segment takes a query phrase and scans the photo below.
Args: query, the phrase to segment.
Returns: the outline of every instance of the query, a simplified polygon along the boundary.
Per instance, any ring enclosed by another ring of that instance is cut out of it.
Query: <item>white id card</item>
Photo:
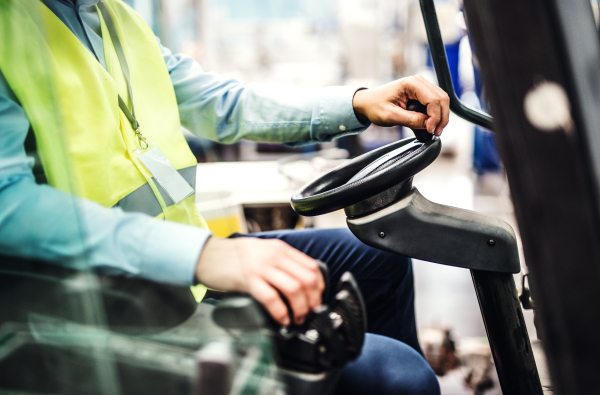
[[[138,158],[143,165],[151,174],[160,185],[164,189],[176,205],[186,198],[192,195],[195,191],[190,185],[173,166],[170,162],[164,155],[158,146],[152,141],[150,141],[146,150],[137,149],[133,152]]]

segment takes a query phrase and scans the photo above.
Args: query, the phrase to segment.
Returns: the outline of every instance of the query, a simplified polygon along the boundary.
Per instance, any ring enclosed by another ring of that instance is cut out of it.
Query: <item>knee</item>
[[[398,387],[398,393],[414,395],[440,395],[440,386],[437,377],[431,368],[426,363],[418,368],[416,366],[412,373],[412,380],[406,383],[410,385],[403,385],[400,390]]]
[[[412,262],[409,257],[375,249],[367,246],[372,261],[376,262],[380,265],[390,270],[390,274],[401,281],[407,280],[412,284],[413,279]]]
[[[433,371],[422,357],[419,355],[411,359],[410,363],[403,362],[403,366],[405,370],[405,374],[394,374],[392,369],[388,370],[388,378],[384,393],[410,395],[440,395],[440,389],[438,379]]]
[[[439,383],[435,374],[422,356],[409,346],[399,341],[379,335],[368,334],[361,355],[358,360],[348,365],[342,374],[341,381],[336,394],[376,394],[385,395],[389,394],[418,395],[440,395]]]

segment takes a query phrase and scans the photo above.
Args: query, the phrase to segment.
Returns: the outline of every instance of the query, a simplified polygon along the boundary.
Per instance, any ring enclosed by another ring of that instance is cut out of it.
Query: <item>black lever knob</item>
[[[419,112],[427,115],[427,107],[416,100],[410,99],[407,104],[407,110],[410,111]],[[426,129],[415,129],[411,128],[415,135],[418,141],[422,142],[426,142],[432,140],[433,134],[429,133]]]

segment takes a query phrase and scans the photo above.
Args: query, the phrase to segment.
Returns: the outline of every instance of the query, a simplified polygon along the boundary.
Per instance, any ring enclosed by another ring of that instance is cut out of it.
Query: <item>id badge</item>
[[[147,149],[143,150],[139,148],[132,152],[139,160],[146,169],[167,193],[174,203],[178,204],[186,198],[194,194],[194,190],[190,185],[173,166],[170,162],[164,155],[160,149],[153,141],[149,141]]]

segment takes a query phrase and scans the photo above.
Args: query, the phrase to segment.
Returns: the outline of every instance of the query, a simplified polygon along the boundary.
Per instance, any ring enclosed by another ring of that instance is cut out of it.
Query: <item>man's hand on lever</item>
[[[199,259],[196,270],[197,281],[212,289],[227,291],[248,293],[263,305],[277,322],[285,326],[290,325],[288,310],[280,294],[284,295],[291,307],[296,324],[301,324],[309,312],[322,303],[321,296],[325,286],[323,277],[316,261],[280,240],[274,239],[261,239],[246,237],[227,239],[212,237],[207,241]]]
[[[362,122],[369,121],[380,126],[404,126],[416,129],[425,129],[430,133],[440,136],[449,121],[449,96],[439,87],[431,83],[421,76],[413,76],[400,79],[375,88],[356,91],[353,101],[353,107],[358,119]],[[408,99],[418,100],[422,104],[427,106],[427,115],[406,110]]]

